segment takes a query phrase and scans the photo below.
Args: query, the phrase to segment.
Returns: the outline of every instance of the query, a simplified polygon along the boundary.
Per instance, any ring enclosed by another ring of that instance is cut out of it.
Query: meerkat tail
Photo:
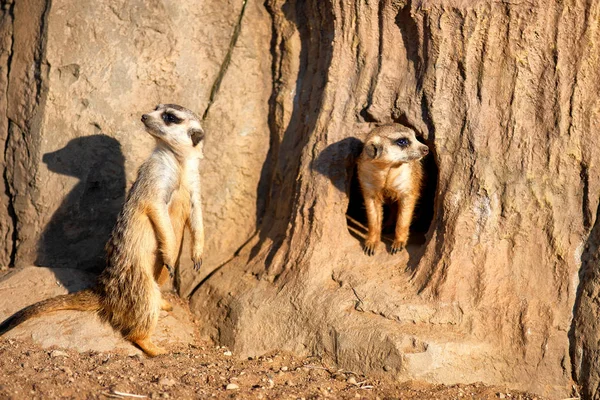
[[[18,325],[30,319],[41,315],[50,312],[62,310],[97,311],[100,307],[100,297],[91,289],[87,289],[79,292],[54,297],[28,306],[17,312],[0,324],[0,336],[9,331]]]

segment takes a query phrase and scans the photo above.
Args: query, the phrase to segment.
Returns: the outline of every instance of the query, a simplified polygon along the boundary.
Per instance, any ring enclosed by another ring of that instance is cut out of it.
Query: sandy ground
[[[542,399],[538,397],[501,388],[488,387],[481,384],[445,386],[412,382],[401,384],[373,379],[350,372],[332,369],[315,358],[298,358],[288,354],[278,353],[255,359],[241,360],[225,348],[203,341],[173,349],[171,354],[151,359],[140,355],[133,356],[105,353],[86,353],[57,349],[42,349],[30,343],[11,339],[0,339],[0,399],[53,399],[160,398],[184,399],[199,398],[240,399],[485,399]]]
[[[123,354],[89,352],[81,353],[71,350],[42,348],[30,341],[0,338],[0,399],[103,399],[112,398],[135,399],[143,398],[162,399],[355,399],[503,399],[544,400],[540,396],[479,384],[445,386],[416,382],[401,383],[374,379],[348,371],[338,370],[325,364],[319,358],[300,358],[286,353],[277,353],[253,359],[241,359],[224,347],[217,346],[205,339],[197,339],[191,344],[168,348],[170,354],[154,358],[141,355],[130,356]]]

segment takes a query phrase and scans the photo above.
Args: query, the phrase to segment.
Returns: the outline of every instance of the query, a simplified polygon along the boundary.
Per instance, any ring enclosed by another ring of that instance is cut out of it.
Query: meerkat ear
[[[371,143],[365,147],[364,151],[365,151],[367,156],[370,158],[374,159],[380,156],[382,152],[382,148],[381,144]]]
[[[194,146],[196,146],[199,142],[203,140],[204,136],[204,131],[200,128],[192,128],[187,132],[190,137]]]

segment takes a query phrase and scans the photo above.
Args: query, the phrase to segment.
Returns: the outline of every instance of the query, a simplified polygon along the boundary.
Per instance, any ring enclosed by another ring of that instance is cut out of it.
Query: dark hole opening
[[[422,160],[425,174],[424,183],[419,201],[416,206],[411,225],[408,245],[422,246],[426,240],[425,236],[429,229],[434,215],[434,208],[438,177],[438,169],[434,159],[434,155],[430,154]],[[355,165],[350,175],[349,200],[348,208],[346,212],[348,229],[351,234],[363,243],[367,232],[367,219],[364,202],[357,175],[357,168]],[[384,215],[382,227],[382,240],[387,244],[391,244],[394,238],[394,231],[397,217],[398,203],[387,201],[383,206]],[[434,147],[430,143],[430,148]]]

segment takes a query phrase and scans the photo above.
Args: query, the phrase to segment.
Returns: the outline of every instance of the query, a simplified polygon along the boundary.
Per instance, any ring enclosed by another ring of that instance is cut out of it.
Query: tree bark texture
[[[597,294],[598,278],[592,273],[580,283],[579,271],[597,240],[589,234],[596,218],[599,195],[598,154],[598,2],[384,1],[267,1],[272,23],[273,90],[270,102],[271,145],[263,176],[269,189],[265,216],[256,236],[235,258],[210,277],[192,296],[193,309],[206,320],[206,331],[243,354],[254,354],[278,348],[321,355],[346,368],[446,383],[483,380],[555,396],[570,394],[575,377],[587,398],[598,398]],[[362,254],[361,240],[347,231],[346,212],[356,193],[352,188],[353,165],[359,147],[355,142],[376,124],[395,121],[413,126],[432,150],[434,187],[433,218],[423,244],[414,243],[401,256],[390,256],[383,248],[373,259]],[[597,269],[597,263],[587,263],[591,271]]]
[[[205,269],[194,276],[185,244],[176,285],[201,320],[204,332],[244,356],[280,349],[323,356],[343,368],[369,373],[446,383],[482,381],[559,397],[571,395],[575,384],[586,398],[600,398],[598,302],[600,237],[597,220],[600,193],[598,126],[600,77],[600,1],[352,0],[182,1],[175,7],[156,1],[95,1],[3,0],[0,12],[0,94],[0,134],[2,178],[0,182],[0,264],[101,268],[103,246],[135,172],[153,144],[140,130],[139,115],[161,102],[175,102],[204,113],[207,138],[202,174],[207,242]],[[383,246],[373,258],[363,254],[360,228],[364,213],[354,171],[361,138],[378,123],[399,122],[413,127],[432,151],[425,161],[428,178],[419,213],[424,234],[415,231],[406,252],[393,256]]]

